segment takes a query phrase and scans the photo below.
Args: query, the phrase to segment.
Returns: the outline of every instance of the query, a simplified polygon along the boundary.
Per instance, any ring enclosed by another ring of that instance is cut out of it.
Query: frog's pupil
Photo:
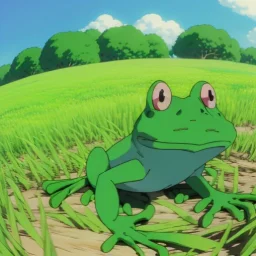
[[[159,93],[159,101],[162,102],[165,100],[164,91],[162,88],[161,91]]]
[[[210,101],[213,101],[214,99],[214,95],[213,95],[211,90],[208,90],[208,94]]]

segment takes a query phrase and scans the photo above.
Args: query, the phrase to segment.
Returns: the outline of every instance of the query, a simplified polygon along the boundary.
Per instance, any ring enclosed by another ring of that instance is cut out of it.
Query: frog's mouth
[[[224,140],[208,142],[208,143],[199,144],[191,143],[185,143],[169,142],[165,142],[159,141],[155,139],[148,138],[140,136],[137,136],[137,141],[141,144],[149,148],[158,149],[164,149],[183,150],[188,151],[195,152],[210,148],[223,147],[223,149],[229,147],[232,143],[229,141]]]

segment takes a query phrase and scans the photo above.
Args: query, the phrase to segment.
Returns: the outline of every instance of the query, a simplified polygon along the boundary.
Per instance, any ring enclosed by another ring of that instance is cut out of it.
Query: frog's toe
[[[137,254],[137,255],[141,256],[145,256],[144,252],[142,250],[135,242],[132,238],[125,234],[119,235],[114,234],[108,238],[102,245],[101,248],[102,252],[107,253],[111,251],[118,242],[120,240],[121,240],[134,249]]]
[[[133,213],[131,205],[129,203],[125,203],[122,208],[123,208],[123,212],[128,215],[130,216],[134,214]]]
[[[134,224],[141,221],[146,221],[144,220],[148,221],[153,218],[153,217],[155,213],[155,208],[154,206],[150,204],[151,205],[149,205],[143,210],[139,213],[130,217],[133,218]]]
[[[189,196],[182,193],[180,193],[177,195],[176,196],[174,200],[176,204],[180,204],[186,202],[189,198]]]
[[[94,191],[90,189],[88,190],[81,196],[80,201],[83,205],[87,206],[94,198]]]

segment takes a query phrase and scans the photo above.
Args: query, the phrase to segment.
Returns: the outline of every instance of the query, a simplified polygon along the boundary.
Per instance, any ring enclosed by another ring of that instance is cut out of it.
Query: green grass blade
[[[99,227],[102,232],[110,232],[109,230],[100,220],[89,208],[90,207],[85,207],[85,214],[91,221],[91,222],[95,223],[95,225]]]
[[[207,251],[211,249],[216,247],[218,244],[218,242],[212,240],[207,238],[192,234],[172,233],[167,233],[147,232],[140,232],[146,235],[150,240],[162,242],[167,242],[167,243],[179,245],[185,247],[199,250],[203,251]]]
[[[242,248],[241,255],[244,256],[251,256],[256,250],[256,232],[249,240],[243,249]]]
[[[233,223],[231,222],[230,222],[227,227],[227,228],[222,237],[220,241],[216,247],[213,251],[211,255],[211,256],[215,256],[219,255],[219,254],[221,251],[227,240],[232,228]]]
[[[224,192],[225,192],[225,190],[224,180],[225,174],[224,176],[225,172],[226,171],[222,170],[221,169],[220,174],[218,178],[218,190]]]
[[[85,229],[86,227],[83,221],[79,218],[77,214],[72,208],[69,204],[64,201],[63,201],[61,205],[61,207],[74,223],[77,223],[81,228]]]
[[[7,246],[6,248],[6,245],[0,241],[0,249],[1,255],[8,256],[13,256],[13,254]]]
[[[233,193],[237,193],[238,192],[239,180],[239,171],[238,167],[235,167],[234,170],[233,186]]]
[[[23,195],[18,187],[14,182],[13,180],[7,177],[6,178],[7,182],[13,191],[15,197],[18,205],[19,202],[21,206],[22,204],[23,209],[28,213],[32,221],[33,220],[34,222],[35,218],[35,217],[29,205],[26,200],[25,200]]]
[[[194,225],[197,225],[198,223],[198,221],[191,216],[188,212],[177,206],[173,204],[168,201],[164,200],[155,200],[153,201],[161,205],[166,207],[176,213],[179,217],[188,222]]]
[[[13,238],[19,243],[21,244],[21,242],[19,232],[16,221],[14,209],[12,204],[10,200],[8,200],[8,204],[7,213],[9,225],[10,225]]]
[[[189,226],[191,229],[191,225],[188,225],[187,221],[181,220],[173,220],[175,221],[170,221],[162,223],[156,224],[149,224],[143,225],[136,227],[137,230],[142,231],[157,231],[166,229],[171,228],[175,228],[185,226]]]
[[[32,224],[28,219],[24,212],[21,212],[15,211],[15,216],[18,222],[22,227],[25,232],[32,238],[33,238],[42,249],[43,247],[43,241],[41,237],[38,233],[35,228]]]
[[[69,226],[75,228],[75,225],[73,223],[68,217],[61,213],[47,213],[47,216],[58,221],[59,222],[65,223],[64,224]]]
[[[256,219],[253,220],[244,227],[238,231],[238,232],[228,239],[227,243],[229,243],[240,237],[240,236],[249,231],[252,229],[255,229],[256,227]]]
[[[85,225],[87,227],[94,232],[99,233],[101,232],[100,228],[94,223],[86,216],[81,214],[82,213],[76,213],[78,218],[80,218],[80,219]]]
[[[42,235],[43,243],[44,256],[57,256],[57,254],[50,235],[47,222],[47,218],[45,213],[44,208],[40,195],[38,195],[39,206],[40,216],[40,222]]]

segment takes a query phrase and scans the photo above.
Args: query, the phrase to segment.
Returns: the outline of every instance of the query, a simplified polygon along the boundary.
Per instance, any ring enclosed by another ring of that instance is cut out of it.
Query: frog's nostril
[[[194,122],[197,120],[194,119],[189,121]]]
[[[176,114],[176,115],[180,115],[182,112],[181,108]]]
[[[148,111],[147,113],[146,111],[146,115],[148,118],[152,118],[154,116],[154,112],[152,111]]]
[[[201,108],[200,110],[202,114],[203,112],[204,114],[205,110]]]

